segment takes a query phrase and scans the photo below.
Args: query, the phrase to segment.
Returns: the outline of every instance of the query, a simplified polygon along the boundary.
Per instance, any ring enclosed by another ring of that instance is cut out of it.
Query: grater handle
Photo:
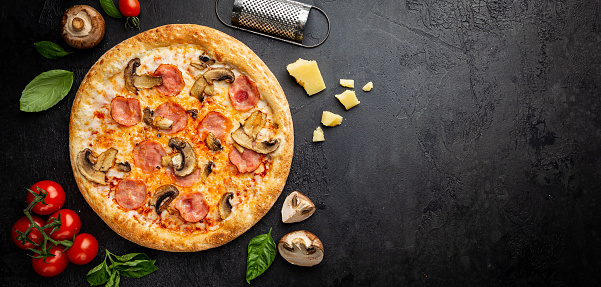
[[[325,12],[320,8],[315,6],[311,6],[311,8],[317,10],[325,16],[327,23],[328,27],[327,32],[324,38],[320,42],[316,44],[311,46],[281,38],[277,37],[267,34],[248,29],[229,24],[224,21],[220,16],[218,10],[218,4],[220,0],[216,0],[215,5],[215,12],[219,21],[228,27],[237,29],[255,34],[278,40],[306,48],[314,48],[324,43],[328,37],[330,33],[330,29],[331,27],[329,18]]]

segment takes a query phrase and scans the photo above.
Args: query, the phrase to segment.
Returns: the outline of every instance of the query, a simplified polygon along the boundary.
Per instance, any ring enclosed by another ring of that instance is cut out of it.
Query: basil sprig
[[[106,284],[105,287],[118,287],[122,276],[125,276],[131,278],[139,278],[147,275],[159,269],[154,265],[157,260],[151,260],[145,253],[132,253],[121,256],[118,256],[106,250],[105,258],[103,262],[88,272],[87,276],[87,280],[91,286]],[[110,265],[106,263],[109,258]]]
[[[34,43],[38,52],[43,56],[49,59],[56,59],[60,58],[75,52],[68,52],[65,50],[59,45],[53,42],[49,41],[39,41],[41,42]]]
[[[25,88],[22,92],[20,100],[20,110],[26,112],[37,112],[46,110],[55,105],[66,96],[72,87],[73,79],[73,72],[62,70],[51,70],[42,73],[34,78]]]
[[[248,247],[247,269],[246,274],[246,280],[250,285],[250,280],[254,279],[266,271],[275,259],[277,252],[276,245],[271,235],[271,227],[269,233],[256,236],[249,242]]]
[[[113,18],[120,18],[124,17],[122,15],[116,7],[113,1],[114,0],[100,0],[100,3],[105,13],[109,16]]]

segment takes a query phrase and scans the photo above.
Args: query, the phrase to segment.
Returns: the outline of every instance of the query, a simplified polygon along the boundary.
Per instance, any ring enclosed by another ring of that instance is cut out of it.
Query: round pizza
[[[263,217],[276,201],[286,182],[293,154],[293,128],[289,107],[284,93],[277,80],[265,64],[245,45],[224,33],[200,25],[167,25],[141,33],[124,41],[108,51],[93,65],[81,84],[72,107],[69,132],[70,156],[75,179],[83,196],[97,214],[118,234],[129,240],[146,247],[169,251],[198,251],[223,245],[245,232]]]

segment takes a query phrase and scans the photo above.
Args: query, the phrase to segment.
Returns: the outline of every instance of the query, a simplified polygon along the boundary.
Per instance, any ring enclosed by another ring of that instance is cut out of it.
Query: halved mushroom
[[[121,162],[116,164],[116,168],[118,171],[125,172],[129,172],[131,171],[131,167],[130,163],[126,161],[127,162]]]
[[[199,76],[194,83],[190,91],[190,95],[196,98],[201,102],[205,101],[204,100],[205,95],[204,91],[207,85],[207,82],[203,76]]]
[[[171,129],[172,126],[174,122],[171,120],[164,117],[160,116],[153,117],[154,112],[148,107],[146,107],[143,111],[143,121],[147,124],[158,129],[162,129],[164,130]]]
[[[171,185],[165,185],[160,187],[156,190],[154,195],[151,199],[149,203],[150,206],[154,206],[156,213],[160,215],[169,205],[179,194],[179,190],[175,186]]]
[[[60,25],[61,29],[61,35],[64,41],[70,46],[79,49],[87,49],[96,46],[103,38],[105,31],[105,22],[101,14],[93,8],[87,5],[76,5],[66,10],[62,16]]]
[[[243,126],[244,132],[248,135],[253,139],[253,142],[255,140],[257,135],[260,131],[265,125],[266,121],[266,114],[258,110],[256,110],[247,118]]]
[[[282,219],[283,223],[293,223],[302,221],[308,218],[316,211],[316,207],[310,199],[298,191],[294,191],[286,197],[281,211]]]
[[[237,130],[232,133],[232,139],[239,145],[247,149],[251,149],[258,153],[264,154],[268,154],[275,151],[279,147],[279,143],[280,143],[279,139],[273,139],[270,141],[258,142],[254,142],[251,136],[244,132],[244,127],[241,125]]]
[[[201,176],[202,181],[204,182],[212,172],[215,166],[214,162],[210,161],[204,166],[202,175]]]
[[[191,144],[179,138],[175,137],[169,140],[168,144],[171,148],[176,149],[178,153],[171,155],[166,156],[162,158],[162,164],[165,166],[169,166],[173,167],[174,174],[179,177],[183,177],[192,174],[197,168],[197,161],[195,153],[193,148]]]
[[[93,167],[94,170],[104,172],[108,171],[114,164],[114,161],[118,151],[117,149],[111,147],[101,154],[96,160],[96,162]]]
[[[214,151],[221,151],[223,148],[221,144],[221,142],[213,133],[209,132],[205,140],[205,144],[206,144],[208,148]]]
[[[196,119],[198,115],[198,109],[190,109],[185,111],[187,112],[185,113],[189,113],[193,119]]]
[[[79,152],[77,157],[76,164],[80,173],[87,179],[93,182],[103,185],[107,185],[106,178],[106,173],[102,171],[96,170],[94,169],[94,165],[95,157],[93,153],[89,148],[85,148],[85,149]]]
[[[232,211],[232,206],[231,201],[235,193],[231,192],[226,192],[222,197],[220,201],[219,209],[220,211],[220,216],[222,220],[224,220],[228,217],[229,217]]]
[[[135,58],[130,60],[124,71],[125,85],[126,89],[137,94],[138,88],[151,88],[162,84],[162,77],[147,74],[143,75],[137,75],[136,70],[140,65],[140,58]]]
[[[189,64],[192,66],[198,69],[202,70],[208,68],[208,66],[213,65],[215,62],[215,60],[211,59],[207,54],[203,52],[203,53],[199,58],[200,61],[193,61]]]
[[[323,260],[324,254],[324,248],[322,242],[313,234],[304,230],[298,230],[285,235],[278,241],[278,251],[282,257],[292,264],[296,265],[309,267],[318,264]]]
[[[231,70],[224,68],[215,68],[217,69],[212,69],[204,73],[203,77],[209,85],[212,85],[214,81],[219,81],[224,80],[229,83],[231,83],[235,80],[235,76],[234,74]]]

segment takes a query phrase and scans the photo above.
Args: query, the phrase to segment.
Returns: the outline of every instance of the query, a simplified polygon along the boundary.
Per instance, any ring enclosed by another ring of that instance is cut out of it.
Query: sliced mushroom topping
[[[174,122],[171,120],[161,116],[153,117],[154,112],[149,108],[147,106],[143,111],[143,121],[147,124],[158,129],[162,129],[164,130],[171,129],[172,126]]]
[[[130,172],[131,170],[131,166],[129,162],[121,162],[116,164],[116,168],[118,171],[125,172]]]
[[[101,171],[95,170],[93,161],[95,160],[93,153],[89,148],[85,148],[85,149],[78,153],[76,164],[80,173],[87,179],[93,182],[103,185],[107,185],[106,178],[106,173]]]
[[[204,95],[209,96],[213,96],[214,94],[214,86],[212,85],[207,85],[204,89]]]
[[[254,146],[253,150],[259,153],[264,154],[268,154],[273,152],[278,149],[280,143],[279,139],[273,139],[270,141],[257,142]]]
[[[212,161],[210,161],[204,166],[202,175],[201,176],[202,181],[204,182],[212,172],[215,165]]]
[[[178,154],[169,155],[162,158],[162,165],[167,166],[173,166],[174,174],[179,177],[183,177],[192,174],[197,168],[197,161],[195,153],[193,148],[191,144],[179,138],[175,137],[169,140],[168,145],[172,148],[178,150]]]
[[[169,205],[179,194],[179,190],[175,186],[171,185],[165,185],[158,188],[149,203],[150,206],[154,206],[156,213],[160,215]]]
[[[222,197],[220,201],[220,207],[219,205],[220,215],[221,219],[224,220],[231,215],[232,210],[232,206],[231,201],[234,195],[233,192],[226,192]]]
[[[232,137],[235,142],[239,145],[245,148],[250,149],[262,154],[268,154],[278,149],[280,143],[279,139],[273,139],[270,141],[258,142],[254,142],[251,136],[244,132],[244,127],[241,125],[237,130],[232,133]]]
[[[298,191],[294,191],[286,197],[281,211],[282,219],[283,223],[293,223],[302,221],[308,218],[316,211],[316,207],[310,199]]]
[[[278,243],[278,251],[282,257],[292,264],[296,265],[309,267],[318,264],[323,260],[324,252],[324,248],[322,242],[313,234],[304,230],[300,230],[289,233],[283,236]]]
[[[189,64],[196,68],[202,70],[208,68],[208,66],[213,65],[215,62],[215,60],[211,59],[207,54],[203,52],[203,53],[199,58],[200,61],[199,62],[195,61],[193,61]]]
[[[190,114],[193,119],[196,119],[198,115],[198,110],[196,109],[190,109],[185,111]]]
[[[235,141],[233,144],[233,145],[236,150],[241,154],[244,152],[244,148],[236,143]]]
[[[204,91],[207,85],[207,82],[203,76],[199,76],[196,80],[192,87],[190,91],[190,95],[193,97],[197,98],[201,102],[205,101],[204,100],[205,95]]]
[[[93,167],[94,170],[104,172],[108,171],[114,164],[114,161],[118,151],[117,149],[111,147],[104,152],[97,158],[96,162]]]
[[[206,81],[209,85],[212,85],[214,81],[220,81],[224,80],[229,83],[231,83],[235,80],[235,76],[233,72],[231,70],[224,68],[215,68],[217,69],[212,69],[204,73],[204,77]]]
[[[223,148],[221,144],[221,141],[216,137],[215,137],[213,133],[209,132],[205,140],[205,144],[206,144],[208,148],[214,151],[221,151]]]
[[[243,126],[244,132],[248,135],[253,139],[253,142],[255,140],[257,135],[260,131],[265,125],[266,121],[266,114],[258,110],[256,110],[247,118]]]
[[[126,89],[137,94],[138,88],[151,88],[162,84],[162,77],[159,77],[146,74],[147,75],[137,75],[136,70],[140,65],[140,58],[135,58],[130,60],[124,71],[125,85]]]

